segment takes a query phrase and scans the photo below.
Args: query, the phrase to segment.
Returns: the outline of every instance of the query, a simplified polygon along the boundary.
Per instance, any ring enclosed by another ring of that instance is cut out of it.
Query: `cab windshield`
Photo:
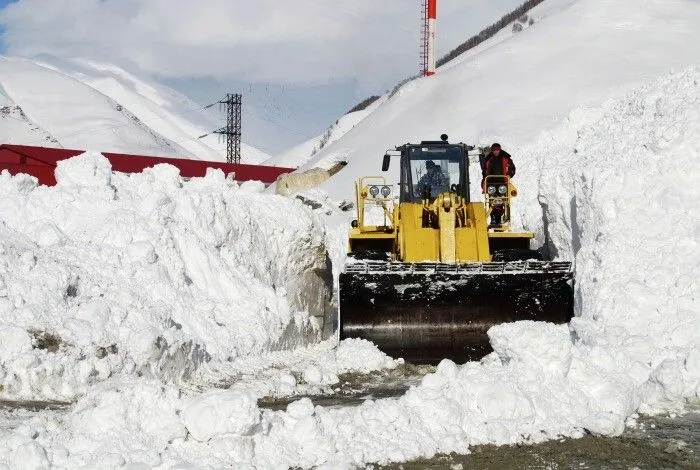
[[[407,163],[404,167],[404,174],[402,179],[406,182],[402,192],[403,200],[418,201],[425,199],[433,199],[441,193],[452,190],[463,196],[466,196],[466,177],[463,173],[464,161],[463,149],[459,146],[443,145],[416,145],[407,148]]]

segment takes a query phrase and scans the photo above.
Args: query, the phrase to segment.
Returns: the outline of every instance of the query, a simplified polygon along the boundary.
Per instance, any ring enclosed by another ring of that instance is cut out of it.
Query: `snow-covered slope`
[[[0,142],[37,142],[37,145],[58,146],[58,141],[42,128],[31,122],[22,109],[2,93],[0,88]]]
[[[320,340],[325,326],[330,325],[329,295],[324,276],[325,258],[323,229],[316,218],[299,202],[279,196],[259,197],[263,183],[248,182],[240,185],[226,179],[221,171],[209,171],[206,177],[184,182],[172,165],[158,165],[139,174],[112,174],[108,160],[100,154],[87,154],[58,163],[55,187],[38,186],[31,176],[0,173],[0,326],[0,395],[70,399],[90,385],[116,374],[151,373],[166,381],[190,376],[202,362],[212,366],[244,356]],[[62,345],[52,355],[32,346],[32,332],[46,332]],[[106,362],[99,349],[113,351]],[[9,341],[21,327],[25,333]],[[34,355],[33,365],[24,362]]]
[[[0,94],[8,107],[21,117],[15,120],[13,129],[5,128],[0,135],[3,141],[18,144],[42,145],[48,142],[70,148],[88,148],[98,150],[163,155],[208,160],[225,160],[225,145],[214,136],[198,139],[202,135],[217,127],[200,107],[172,89],[139,78],[115,66],[82,60],[62,60],[55,58],[44,58],[40,61],[14,58],[0,58]],[[270,157],[258,150],[242,144],[243,161],[256,163]]]
[[[692,0],[672,0],[663,2],[628,0],[592,0],[582,1],[548,0],[540,6],[540,19],[522,32],[494,38],[454,64],[447,64],[435,76],[412,81],[341,138],[315,155],[306,166],[330,167],[337,160],[348,160],[348,165],[323,186],[336,198],[353,198],[353,182],[358,176],[376,173],[383,152],[393,145],[435,138],[445,131],[454,140],[488,145],[496,139],[516,157],[516,164],[526,164],[525,156],[518,154],[519,146],[533,140],[540,131],[552,127],[577,106],[596,105],[612,96],[618,96],[670,70],[700,63],[700,49],[691,45],[700,43],[700,3]],[[393,164],[391,173],[395,178],[397,166]]]
[[[550,16],[560,13],[578,0],[546,0],[532,8],[522,17],[500,30],[490,38],[482,42],[476,46],[454,58],[440,67],[438,71],[442,72],[472,58],[472,57],[505,41],[511,40],[514,35],[518,34],[532,26],[536,23]]]
[[[388,98],[384,96],[369,105],[364,109],[347,113],[341,117],[334,123],[322,134],[299,144],[283,153],[269,159],[265,163],[270,165],[294,168],[299,167],[305,164],[314,157],[318,151],[338,140],[377,108]]]

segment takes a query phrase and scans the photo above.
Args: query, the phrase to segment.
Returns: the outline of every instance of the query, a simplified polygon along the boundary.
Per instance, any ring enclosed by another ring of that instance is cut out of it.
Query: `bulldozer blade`
[[[473,263],[451,265],[430,263],[356,262],[347,265],[339,280],[339,320],[340,338],[362,338],[373,342],[384,352],[393,357],[401,357],[412,363],[437,363],[445,357],[459,363],[482,358],[492,350],[486,333],[490,327],[500,323],[529,320],[565,323],[572,319],[574,306],[573,273],[569,262],[532,261]]]

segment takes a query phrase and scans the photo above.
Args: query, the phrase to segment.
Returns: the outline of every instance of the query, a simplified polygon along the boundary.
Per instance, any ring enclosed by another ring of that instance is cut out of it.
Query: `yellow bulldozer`
[[[367,176],[355,182],[357,218],[351,224],[348,257],[339,281],[339,331],[341,339],[357,337],[372,341],[387,354],[415,363],[436,363],[445,358],[460,362],[479,359],[491,351],[486,332],[492,325],[521,320],[532,320],[565,323],[571,319],[574,309],[573,274],[570,262],[544,260],[539,252],[530,248],[534,233],[511,230],[510,206],[518,192],[509,177],[500,175],[487,176],[483,184],[484,200],[470,200],[469,156],[479,155],[483,163],[484,151],[462,143],[449,143],[444,133],[441,140],[401,145],[383,155],[382,171],[388,171],[392,157],[400,158],[400,180],[397,187],[381,176]],[[488,225],[495,213],[499,223]]]

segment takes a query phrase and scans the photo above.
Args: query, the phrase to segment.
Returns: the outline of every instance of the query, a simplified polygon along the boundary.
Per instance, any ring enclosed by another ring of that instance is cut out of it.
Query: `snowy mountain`
[[[440,68],[435,76],[411,81],[341,138],[318,152],[305,166],[328,168],[338,160],[348,160],[348,165],[323,186],[336,199],[351,198],[356,177],[377,172],[384,150],[406,142],[435,139],[444,131],[452,140],[485,145],[497,140],[522,163],[524,157],[518,154],[519,147],[535,139],[541,131],[552,127],[573,110],[582,106],[595,106],[612,97],[618,97],[668,71],[700,63],[700,49],[689,45],[700,43],[700,2],[689,0],[654,2],[591,0],[548,0],[531,11],[534,24],[514,35],[509,27],[488,41]],[[397,165],[393,165],[391,175],[395,178]]]
[[[3,122],[0,131],[0,141],[17,144],[57,146],[72,148],[169,156],[218,161],[225,160],[225,144],[214,135],[201,139],[197,138],[220,126],[205,114],[202,108],[170,88],[138,78],[116,66],[83,60],[64,60],[53,58],[34,60],[2,57],[0,61],[0,118]],[[270,157],[255,148],[242,144],[243,161],[255,163]]]

